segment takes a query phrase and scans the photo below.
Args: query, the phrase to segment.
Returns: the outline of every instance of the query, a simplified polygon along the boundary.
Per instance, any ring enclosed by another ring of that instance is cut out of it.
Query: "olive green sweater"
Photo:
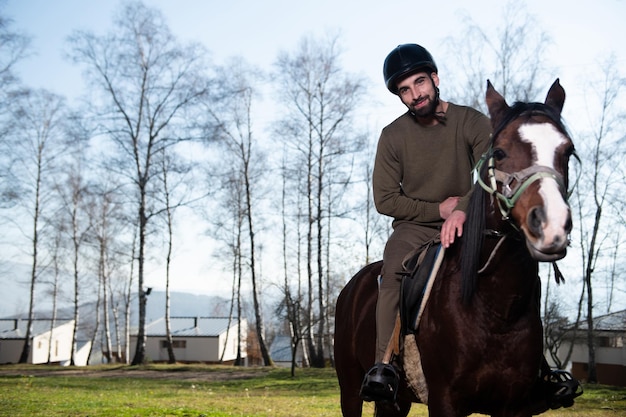
[[[408,111],[383,129],[378,144],[373,175],[373,191],[376,208],[380,213],[394,218],[393,227],[400,222],[412,222],[426,226],[439,227],[444,222],[439,213],[439,204],[450,196],[464,196],[455,209],[466,210],[473,182],[472,171],[476,163],[487,148],[491,131],[490,121],[485,115],[471,108],[449,103],[445,124],[440,123],[431,127],[425,127],[417,123],[414,117]]]

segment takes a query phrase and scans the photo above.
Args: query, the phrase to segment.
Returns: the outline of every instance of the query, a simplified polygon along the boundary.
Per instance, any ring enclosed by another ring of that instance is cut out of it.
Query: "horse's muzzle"
[[[559,260],[565,257],[567,252],[567,244],[553,250],[549,251],[541,250],[537,248],[526,238],[526,245],[532,258],[540,262],[551,262]]]

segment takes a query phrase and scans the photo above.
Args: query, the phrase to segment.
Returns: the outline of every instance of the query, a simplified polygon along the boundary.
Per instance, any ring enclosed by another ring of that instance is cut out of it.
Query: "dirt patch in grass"
[[[14,367],[10,365],[0,366],[0,376],[51,376],[105,378],[134,378],[157,379],[168,379],[215,382],[248,379],[264,376],[268,374],[271,370],[260,368],[245,368],[209,367],[205,369],[193,369],[197,367],[181,366],[169,366],[161,368],[157,366],[141,367],[117,366],[97,367],[64,367],[42,366]]]

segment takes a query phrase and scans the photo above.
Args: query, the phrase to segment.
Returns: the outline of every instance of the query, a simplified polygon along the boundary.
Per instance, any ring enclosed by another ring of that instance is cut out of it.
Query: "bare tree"
[[[133,286],[134,274],[135,270],[134,268],[136,260],[137,238],[139,228],[137,223],[134,223],[133,231],[132,235],[131,254],[129,259],[130,263],[128,282],[125,293],[124,300],[124,316],[125,320],[124,325],[124,338],[125,342],[124,353],[124,363],[130,364],[130,340],[131,318],[132,284]]]
[[[111,310],[113,315],[113,320],[115,335],[115,361],[120,363],[123,359],[122,345],[121,330],[122,328],[120,320],[120,306],[123,301],[123,293],[115,291],[116,287],[115,288],[111,282],[111,286],[109,290]],[[121,274],[117,277],[121,278]]]
[[[91,240],[96,253],[97,275],[101,284],[99,293],[101,297],[104,332],[103,353],[109,363],[114,361],[111,322],[117,323],[117,316],[111,321],[110,313],[117,315],[117,308],[120,301],[116,297],[124,297],[118,292],[114,291],[115,286],[115,278],[120,276],[119,272],[125,259],[119,255],[125,251],[120,237],[124,235],[127,227],[123,214],[122,202],[118,190],[118,185],[111,181],[111,176],[104,173],[100,176],[98,183],[92,185],[91,190],[90,217],[92,221]],[[116,357],[121,357],[118,346]],[[119,343],[119,337],[116,337],[117,343]]]
[[[97,112],[105,137],[113,142],[118,153],[114,166],[130,179],[134,189],[138,229],[138,290],[139,320],[136,350],[132,364],[145,363],[145,329],[147,293],[144,288],[144,280],[149,220],[157,213],[153,212],[155,192],[154,178],[158,171],[153,162],[155,155],[186,140],[192,139],[190,128],[198,122],[191,113],[209,91],[205,75],[205,51],[198,44],[180,45],[171,33],[161,13],[138,2],[124,4],[114,23],[114,28],[108,35],[100,36],[84,31],[75,32],[70,39],[73,61],[86,67],[86,75],[95,91],[99,93],[99,101],[92,100],[97,104]]]
[[[206,189],[213,190],[220,190],[209,200],[214,202],[216,206],[208,205],[203,208],[203,214],[209,223],[209,227],[206,232],[219,244],[218,249],[213,254],[213,258],[224,265],[225,269],[230,271],[232,275],[231,296],[229,310],[229,328],[236,310],[237,327],[238,331],[237,342],[237,355],[235,361],[236,366],[244,365],[242,352],[243,338],[248,333],[248,329],[242,329],[243,308],[242,285],[244,271],[245,231],[244,195],[242,180],[240,176],[234,174],[232,168],[236,162],[230,162],[232,155],[226,154],[226,158],[221,160],[220,168],[226,168],[223,172],[207,166],[206,171]],[[215,216],[216,208],[225,214]]]
[[[56,167],[55,163],[63,155],[64,143],[64,130],[63,123],[66,109],[63,98],[43,90],[23,91],[19,97],[14,97],[15,105],[10,109],[13,125],[11,135],[6,138],[10,147],[10,158],[11,173],[16,181],[12,183],[12,194],[19,199],[19,211],[28,218],[22,224],[20,216],[11,220],[22,235],[26,236],[30,244],[30,296],[28,310],[28,322],[24,346],[19,360],[22,364],[28,361],[31,350],[30,341],[35,299],[36,284],[44,263],[41,251],[44,231],[47,227],[44,216],[44,210],[52,208],[50,202],[52,197],[53,185],[50,179]]]
[[[245,216],[243,210],[243,190],[241,178],[237,177],[229,176],[224,187],[228,197],[223,202],[229,209],[228,211],[231,215],[229,225],[220,224],[221,227],[227,229],[227,245],[231,262],[232,279],[231,298],[229,313],[229,327],[235,308],[237,311],[237,327],[238,331],[237,354],[235,365],[239,366],[243,366],[242,349],[241,351],[242,343],[242,297],[243,261],[243,245]]]
[[[55,329],[58,311],[58,302],[61,291],[60,284],[62,271],[64,270],[64,266],[62,260],[64,258],[63,245],[63,241],[62,237],[64,233],[64,225],[58,223],[52,239],[50,239],[50,247],[52,282],[50,283],[51,289],[49,293],[52,298],[50,328],[49,333],[47,358],[46,363],[50,363],[52,357],[53,347],[52,343]]]
[[[91,315],[96,319],[87,325],[91,332],[91,337],[89,345],[89,350],[87,356],[87,364],[91,361],[92,356],[100,330],[100,326],[103,319],[102,316],[107,317],[107,314],[101,314],[103,301],[105,297],[103,294],[103,281],[100,275],[98,276],[96,294],[96,299],[94,309],[94,314]],[[101,337],[100,341],[101,343],[101,348],[108,363],[110,363],[110,347],[102,345],[107,341],[103,341]]]
[[[298,230],[300,226],[299,222],[295,221],[295,227],[297,235],[295,238],[291,236],[290,229],[290,217],[288,213],[289,198],[288,197],[289,184],[288,179],[290,171],[285,160],[286,154],[283,152],[283,158],[281,162],[281,199],[280,203],[281,219],[281,228],[282,246],[281,251],[283,267],[283,279],[282,290],[283,300],[279,303],[276,311],[278,316],[284,318],[288,324],[291,349],[291,377],[295,376],[295,370],[297,363],[297,353],[304,337],[302,314],[302,288],[299,270],[300,251],[298,250],[296,254],[296,267],[293,268],[290,261],[292,257],[288,249],[290,242],[295,242],[298,249],[300,246],[300,242]],[[295,283],[295,289],[293,288],[294,283],[290,276],[293,269],[297,270],[294,275],[298,278]]]
[[[580,216],[580,242],[582,254],[582,265],[584,286],[586,297],[586,312],[588,359],[588,382],[597,383],[597,376],[595,356],[594,319],[594,288],[600,276],[604,276],[609,282],[612,275],[611,267],[604,267],[619,239],[617,234],[623,225],[610,219],[619,219],[619,213],[612,213],[612,201],[618,201],[624,188],[620,178],[613,176],[614,170],[623,156],[623,151],[619,151],[624,136],[618,128],[623,117],[624,110],[619,104],[619,99],[626,82],[617,69],[615,58],[610,58],[599,65],[603,77],[597,84],[593,84],[593,91],[598,94],[599,116],[593,116],[592,130],[590,136],[593,140],[579,143],[579,152],[583,157],[583,165],[589,162],[589,168],[584,171],[576,191],[576,195]],[[611,227],[602,226],[611,221]],[[609,255],[603,258],[604,249]]]
[[[332,185],[345,180],[349,172],[341,171],[342,167],[351,168],[350,160],[345,157],[360,148],[362,142],[352,128],[350,120],[364,91],[364,84],[360,77],[342,71],[340,61],[341,51],[337,36],[329,36],[325,39],[316,39],[310,36],[302,38],[294,53],[283,52],[279,54],[275,66],[280,76],[275,77],[280,103],[285,107],[286,115],[278,124],[277,132],[281,132],[281,138],[287,140],[291,146],[292,160],[303,168],[303,184],[296,183],[298,191],[303,193],[305,200],[306,250],[305,261],[307,284],[307,302],[308,322],[305,326],[308,330],[307,341],[313,365],[319,367],[325,366],[324,339],[327,332],[327,283],[328,275],[325,251],[329,247],[326,241],[332,235],[330,221],[332,214],[328,212],[328,202],[335,198]],[[341,194],[341,189],[337,187],[337,193]]]
[[[174,194],[176,190],[184,181],[184,176],[189,170],[188,168],[176,163],[174,156],[167,154],[164,150],[159,156],[161,168],[161,173],[160,177],[162,184],[163,212],[165,219],[167,233],[166,234],[166,264],[165,268],[166,292],[165,317],[166,333],[166,341],[169,363],[176,363],[175,353],[173,347],[173,340],[171,331],[170,308],[170,288],[171,278],[170,274],[174,244],[174,216],[176,209],[185,203],[174,201]],[[177,182],[172,179],[177,174],[180,178]]]
[[[364,213],[365,217],[364,223],[362,217],[356,218],[353,221],[362,228],[363,234],[363,238],[364,256],[362,266],[366,265],[372,262],[372,247],[383,246],[387,237],[390,233],[390,223],[376,211],[374,204],[372,193],[373,192],[372,177],[375,149],[375,147],[369,147],[361,166],[361,175],[363,179],[362,184],[364,187],[365,199],[355,212],[360,216]]]
[[[19,80],[15,72],[15,65],[30,54],[30,38],[24,34],[17,31],[13,28],[13,21],[3,13],[4,2],[0,6],[0,155],[0,208],[14,207],[17,203],[23,207],[22,193],[28,187],[20,185],[25,178],[21,172],[26,167],[23,163],[29,164],[25,160],[15,159],[15,152],[21,148],[14,148],[16,137],[10,133],[16,130],[16,122],[20,122],[14,115],[22,113],[20,97],[24,96],[20,89]],[[2,218],[2,225],[8,220]],[[10,217],[7,222],[13,223]],[[22,145],[20,140],[17,145]]]
[[[218,69],[218,78],[226,81],[221,87],[220,99],[206,109],[213,120],[222,143],[232,157],[232,177],[242,188],[241,210],[246,227],[249,270],[252,287],[252,294],[256,331],[263,363],[267,366],[272,364],[265,338],[265,331],[260,300],[259,254],[258,250],[257,223],[259,219],[255,212],[255,205],[257,201],[263,172],[263,156],[258,149],[258,141],[253,134],[252,123],[252,110],[256,93],[253,83],[258,78],[259,71],[238,58],[234,58],[223,68]]]
[[[243,343],[242,339],[247,330],[242,328],[243,308],[242,287],[245,264],[244,254],[245,248],[245,230],[244,197],[243,186],[241,178],[228,169],[226,173],[221,173],[222,181],[221,190],[224,196],[217,199],[220,208],[224,209],[225,215],[221,216],[210,216],[210,220],[213,224],[214,229],[209,233],[224,246],[214,254],[214,257],[224,264],[226,269],[230,270],[232,275],[231,294],[228,316],[228,327],[226,336],[228,340],[232,320],[237,319],[237,352],[234,366],[244,366],[244,362],[242,349]],[[229,155],[227,161],[223,161],[226,166],[231,166],[235,163],[226,162],[231,159]],[[226,346],[220,357],[221,362],[226,352]],[[215,178],[217,173],[212,172],[210,177]]]
[[[176,359],[173,347],[173,342],[171,330],[170,309],[170,270],[173,242],[173,209],[170,202],[170,192],[168,184],[168,159],[163,152],[161,156],[162,162],[162,178],[164,190],[165,208],[167,228],[167,244],[166,267],[166,299],[165,312],[166,334],[166,342],[168,354],[168,363],[172,364],[176,363]]]
[[[18,79],[15,70],[16,64],[26,58],[30,53],[30,37],[12,28],[14,22],[0,11],[0,111],[0,116],[5,116],[13,101],[7,97],[12,94],[18,85]],[[0,137],[4,135],[6,126],[3,126]],[[0,4],[0,9],[4,7],[4,4]]]
[[[546,32],[542,31],[535,17],[527,12],[523,2],[509,1],[502,6],[501,22],[491,30],[475,22],[467,15],[463,17],[462,32],[458,37],[448,37],[444,45],[448,55],[452,60],[441,70],[449,74],[455,68],[454,77],[445,77],[458,80],[454,83],[455,90],[447,91],[458,102],[486,112],[484,97],[484,85],[489,78],[504,96],[518,101],[531,101],[536,99],[537,95],[543,87],[547,72],[545,66],[547,49],[550,44],[550,38]]]
[[[128,363],[131,319],[131,306],[136,246],[136,222],[129,220],[130,215],[125,200],[123,184],[118,183],[119,178],[104,167],[97,167],[89,185],[89,218],[92,219],[91,229],[88,236],[90,249],[95,253],[94,270],[99,278],[99,285],[96,311],[102,312],[104,327],[102,334],[102,353],[108,362],[118,361]],[[94,326],[97,332],[99,323]],[[97,337],[94,331],[94,343]],[[102,303],[102,310],[98,307]],[[115,348],[112,344],[115,339]]]
[[[59,197],[62,202],[60,215],[63,216],[68,226],[66,235],[70,248],[70,264],[67,268],[72,272],[73,288],[73,317],[75,325],[73,330],[70,365],[75,365],[77,334],[80,322],[81,292],[81,280],[84,279],[82,272],[81,261],[84,245],[89,241],[92,225],[87,213],[87,195],[88,191],[83,169],[78,161],[75,167],[67,172],[66,182],[59,190]],[[100,289],[100,281],[98,281],[98,289]]]
[[[622,224],[621,227],[616,228],[614,240],[614,244],[612,250],[612,256],[610,257],[609,264],[607,291],[607,300],[605,313],[609,313],[612,311],[614,303],[618,297],[616,293],[619,291],[619,279],[623,274],[624,266],[621,262],[621,257],[620,255],[624,244],[622,235],[623,231],[622,228],[626,225]]]
[[[561,348],[566,340],[564,336],[569,323],[569,319],[561,313],[562,307],[556,300],[548,303],[546,300],[547,305],[544,309],[543,321],[544,331],[544,346],[555,366],[559,369],[564,369],[571,357],[571,351],[564,356],[560,356],[561,352]]]
[[[89,211],[86,158],[89,137],[89,132],[86,128],[81,117],[76,114],[69,114],[65,120],[64,141],[72,146],[60,146],[58,152],[62,152],[62,159],[63,163],[56,172],[54,188],[55,194],[54,213],[50,215],[50,224],[55,230],[55,238],[65,250],[63,261],[55,262],[54,269],[60,268],[71,273],[72,294],[70,298],[73,304],[73,315],[74,323],[70,364],[75,365],[75,351],[79,328],[81,324],[79,312],[83,298],[81,287],[85,277],[83,273],[86,268],[87,262],[83,262],[86,258],[85,244],[88,243],[91,226]]]

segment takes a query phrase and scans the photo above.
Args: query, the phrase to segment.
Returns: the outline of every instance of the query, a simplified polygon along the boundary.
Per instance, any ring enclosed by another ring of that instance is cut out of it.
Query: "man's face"
[[[434,115],[437,105],[436,88],[439,84],[439,80],[436,73],[419,72],[402,79],[398,84],[398,94],[404,104],[418,117],[428,117]]]

